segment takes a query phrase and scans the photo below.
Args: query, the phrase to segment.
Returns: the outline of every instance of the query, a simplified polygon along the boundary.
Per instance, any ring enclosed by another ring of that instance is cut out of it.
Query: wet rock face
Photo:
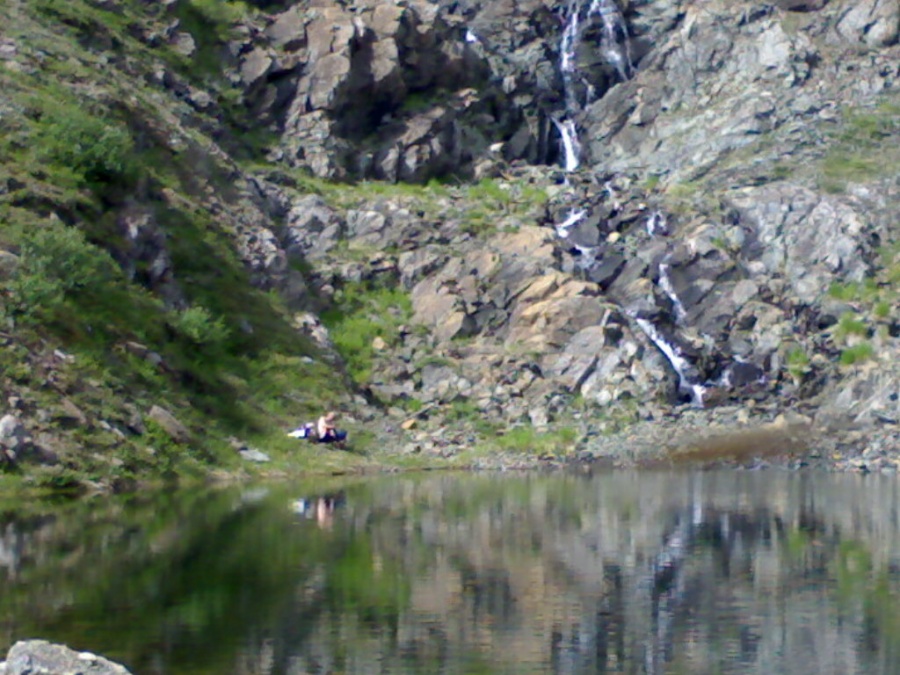
[[[578,41],[570,55],[579,77],[567,79],[560,69],[563,29],[573,14],[573,8],[544,0],[436,3],[419,0],[403,5],[389,5],[368,0],[350,2],[299,3],[272,17],[267,27],[249,43],[236,47],[241,54],[238,74],[246,90],[245,99],[262,124],[277,124],[282,134],[281,149],[289,162],[309,168],[318,176],[333,178],[361,178],[421,182],[435,176],[469,174],[490,147],[498,147],[505,161],[521,159],[531,163],[554,163],[560,154],[559,135],[551,120],[562,116],[576,98],[580,105],[600,97],[612,86],[630,75],[657,35],[678,18],[677,10],[638,6],[632,9],[643,36],[632,42],[614,0],[578,4]],[[614,11],[617,19],[614,24],[606,20]]]

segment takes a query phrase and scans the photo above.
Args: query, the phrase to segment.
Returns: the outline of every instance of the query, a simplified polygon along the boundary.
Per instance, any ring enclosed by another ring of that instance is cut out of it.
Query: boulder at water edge
[[[27,640],[17,642],[10,650],[5,664],[0,664],[0,675],[69,675],[73,673],[84,675],[131,675],[129,671],[121,665],[89,652],[77,652],[63,645],[53,644],[44,640]]]

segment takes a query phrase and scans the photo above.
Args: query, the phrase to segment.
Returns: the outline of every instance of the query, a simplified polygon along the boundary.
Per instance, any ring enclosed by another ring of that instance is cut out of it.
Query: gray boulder
[[[42,640],[26,640],[15,643],[8,653],[4,671],[6,675],[130,675],[130,671],[121,665],[89,652],[77,652],[63,645],[55,644]]]

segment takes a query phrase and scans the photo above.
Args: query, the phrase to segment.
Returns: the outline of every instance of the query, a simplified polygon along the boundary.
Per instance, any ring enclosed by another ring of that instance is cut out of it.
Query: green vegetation
[[[466,203],[470,205],[461,216],[463,221],[462,230],[473,236],[484,236],[496,232],[502,217],[511,217],[512,221],[524,220],[531,218],[543,209],[548,199],[545,191],[526,183],[504,182],[489,178],[485,178],[465,189]]]
[[[157,477],[200,477],[214,467],[235,468],[237,459],[227,440],[232,436],[267,449],[278,466],[316,464],[316,452],[285,439],[285,429],[347,398],[347,388],[309,340],[298,333],[280,296],[254,287],[233,238],[238,227],[229,212],[234,168],[211,152],[211,134],[226,128],[230,151],[252,158],[257,138],[244,139],[242,113],[228,93],[236,91],[222,73],[222,48],[234,22],[248,11],[241,3],[183,0],[170,7],[125,0],[112,6],[83,1],[38,0],[11,18],[10,36],[28,35],[19,45],[23,60],[40,51],[42,68],[0,69],[0,84],[6,93],[0,119],[0,247],[16,255],[17,265],[0,276],[0,392],[21,397],[28,410],[41,411],[40,430],[59,440],[54,446],[59,465],[25,470],[32,483],[64,489],[88,482],[120,486]],[[193,110],[195,127],[183,127],[172,111],[182,104],[153,82],[160,64],[222,99],[208,117]],[[188,58],[166,43],[151,46],[140,38],[171,23],[170,10],[179,15],[180,29],[191,34],[199,51]],[[164,407],[192,432],[192,442],[180,444],[146,414],[155,404]],[[362,459],[348,455],[321,465],[356,464]]]
[[[834,338],[844,341],[851,336],[868,336],[868,328],[865,322],[859,319],[858,316],[852,313],[847,313],[841,316],[838,324],[834,332]]]
[[[662,195],[666,209],[670,213],[680,216],[687,216],[701,209],[713,212],[718,208],[711,193],[707,192],[700,180],[672,184],[666,187]]]
[[[377,354],[376,340],[383,340],[384,348],[394,345],[399,338],[398,328],[410,320],[412,313],[412,306],[408,297],[402,290],[362,282],[346,285],[336,293],[334,306],[322,314],[322,320],[329,329],[333,341],[339,353],[345,360],[348,372],[357,383],[364,384],[370,380],[372,366]]]
[[[545,432],[540,432],[529,426],[522,426],[512,428],[495,440],[496,446],[505,451],[519,452],[532,454],[542,457],[550,456],[555,457],[561,457],[571,453],[576,443],[579,433],[572,427],[561,427]]]
[[[863,342],[847,347],[841,353],[839,362],[843,365],[848,366],[860,363],[872,359],[876,353],[871,343],[867,342]]]
[[[134,143],[126,126],[121,122],[92,109],[86,102],[70,100],[61,101],[35,97],[30,102],[34,107],[35,118],[32,124],[33,131],[28,137],[33,162],[54,168],[57,180],[65,180],[64,172],[69,172],[73,187],[102,186],[111,183],[126,183],[133,172],[132,157]]]
[[[900,157],[895,140],[900,130],[900,106],[891,94],[873,109],[853,109],[844,111],[840,122],[831,134],[829,150],[819,165],[819,186],[826,191],[836,193],[843,192],[849,184],[866,182],[897,175],[898,161]]]
[[[785,361],[788,372],[796,383],[800,383],[809,371],[810,365],[810,359],[807,353],[802,347],[795,345],[788,350],[786,354]]]
[[[829,296],[853,306],[854,310],[843,314],[831,332],[835,348],[840,350],[839,362],[847,367],[878,357],[878,348],[900,318],[900,243],[890,243],[880,249],[872,276],[860,282],[833,283],[829,289]]]

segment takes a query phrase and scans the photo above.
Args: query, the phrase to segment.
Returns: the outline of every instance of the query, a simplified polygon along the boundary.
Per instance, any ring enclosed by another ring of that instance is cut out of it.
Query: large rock
[[[191,439],[191,434],[188,428],[175,417],[171,412],[160,406],[154,405],[150,410],[147,417],[157,423],[170,438],[175,442],[181,444],[187,444]]]
[[[294,201],[287,216],[283,239],[284,249],[291,258],[299,260],[321,258],[334,248],[344,236],[345,225],[342,219],[319,195],[302,195]]]
[[[0,451],[4,454],[0,457],[0,461],[4,460],[15,461],[20,453],[24,451],[30,442],[30,438],[25,428],[15,416],[7,414],[0,418]]]
[[[0,281],[1,281],[11,278],[14,274],[19,265],[19,257],[11,252],[1,249],[0,250]]]
[[[789,90],[805,81],[809,74],[809,61],[814,58],[814,47],[806,35],[786,33],[779,18],[764,11],[750,13],[744,4],[713,0],[703,3],[688,3],[680,26],[664,36],[647,57],[633,80],[617,86],[586,111],[585,125],[591,159],[615,171],[637,170],[688,179],[701,174],[721,161],[724,156],[755,141],[759,135],[770,132],[800,104]]]
[[[5,675],[130,675],[130,671],[121,665],[89,652],[77,652],[63,645],[55,644],[42,640],[26,640],[15,643],[8,653],[5,668]]]
[[[458,169],[473,158],[473,151],[488,144],[477,129],[495,121],[467,114],[470,106],[480,100],[475,89],[485,81],[487,68],[472,51],[454,17],[436,5],[419,0],[401,5],[359,0],[351,5],[324,2],[302,14],[294,7],[276,17],[266,33],[279,55],[274,60],[259,46],[245,56],[242,73],[249,89],[266,75],[291,74],[277,79],[290,86],[266,95],[271,107],[258,113],[263,118],[279,117],[289,160],[324,177],[354,176],[417,181]],[[468,122],[460,123],[460,115],[468,115]]]
[[[610,306],[598,294],[595,285],[568,279],[560,273],[554,272],[533,280],[517,297],[514,309],[510,317],[506,343],[524,349],[548,350],[561,348],[579,330],[599,323]]]
[[[900,26],[900,0],[851,0],[842,6],[840,15],[834,30],[841,39],[856,43],[862,43],[874,47],[881,47],[893,44],[897,41],[898,33]]]
[[[740,215],[742,223],[750,227],[751,236],[745,242],[743,255],[761,262],[767,275],[785,275],[794,295],[803,303],[813,303],[821,297],[836,278],[851,281],[861,281],[871,269],[872,251],[872,228],[864,216],[849,203],[837,196],[822,195],[800,186],[784,184],[745,188],[731,192],[727,198]]]

